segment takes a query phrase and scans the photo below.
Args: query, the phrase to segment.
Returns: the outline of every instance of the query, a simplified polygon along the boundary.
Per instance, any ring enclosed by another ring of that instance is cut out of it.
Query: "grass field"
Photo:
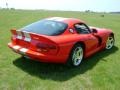
[[[118,14],[105,14],[105,17],[101,17],[101,13],[91,13],[73,12],[69,12],[47,11],[36,11],[8,10],[0,10],[0,90],[82,90],[86,89],[97,90],[119,90],[120,88],[120,50],[119,52],[120,44],[120,15]],[[51,16],[72,17],[81,19],[85,21],[89,25],[99,27],[103,27],[112,29],[115,34],[116,41],[115,46],[111,50],[107,51],[102,51],[83,61],[81,65],[79,67],[75,68],[70,68],[63,65],[40,63],[26,59],[21,58],[20,55],[17,54],[12,51],[7,47],[7,43],[10,42],[10,35],[11,37],[10,29],[13,28],[20,28],[28,24],[38,20],[46,17],[50,17]]]

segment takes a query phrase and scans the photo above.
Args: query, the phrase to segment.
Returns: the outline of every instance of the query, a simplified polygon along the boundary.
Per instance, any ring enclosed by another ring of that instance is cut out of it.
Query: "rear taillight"
[[[43,43],[38,43],[36,46],[38,51],[44,51],[55,50],[57,47],[55,45]]]

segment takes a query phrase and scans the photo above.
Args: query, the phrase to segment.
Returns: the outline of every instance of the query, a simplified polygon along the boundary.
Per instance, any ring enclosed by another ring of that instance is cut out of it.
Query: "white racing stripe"
[[[25,37],[25,39],[23,40],[30,42],[31,40],[30,34],[27,32],[23,32]]]
[[[60,17],[53,17],[51,18],[47,18],[47,20],[53,20],[58,21],[62,21],[68,18]]]
[[[68,18],[57,18],[56,21],[63,21],[67,19]]]
[[[13,49],[18,50],[20,47],[21,46],[13,46]]]
[[[55,20],[61,17],[50,17],[52,18],[47,18],[47,20]]]
[[[25,53],[29,50],[26,48],[22,48],[19,50],[21,54],[27,54]]]
[[[18,45],[14,46],[13,46],[12,50],[13,48],[13,51],[17,52],[20,48],[20,46],[16,46]]]
[[[17,32],[17,39],[22,39],[22,34],[20,30],[15,31]]]

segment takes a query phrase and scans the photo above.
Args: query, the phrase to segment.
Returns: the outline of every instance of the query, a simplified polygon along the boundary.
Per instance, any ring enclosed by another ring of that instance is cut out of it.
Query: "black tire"
[[[115,36],[111,35],[109,36],[108,37],[108,38],[106,42],[106,46],[105,49],[107,50],[111,49],[114,45],[115,39],[114,41],[114,37]]]
[[[81,44],[78,44],[74,45],[74,46],[71,51],[69,58],[67,61],[67,65],[69,66],[73,66],[76,67],[80,65],[82,60],[83,60],[84,54],[84,50],[82,45]],[[78,58],[80,59],[77,59]]]

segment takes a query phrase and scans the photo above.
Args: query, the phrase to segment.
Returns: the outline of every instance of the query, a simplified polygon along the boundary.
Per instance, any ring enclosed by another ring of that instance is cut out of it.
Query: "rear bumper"
[[[49,55],[43,54],[39,52],[33,51],[26,48],[22,47],[21,46],[12,44],[13,43],[8,43],[8,47],[10,48],[15,52],[22,55],[30,58],[34,60],[36,60],[42,62],[46,62],[59,63],[65,63],[67,58],[67,55],[61,55],[63,54],[55,55]]]

